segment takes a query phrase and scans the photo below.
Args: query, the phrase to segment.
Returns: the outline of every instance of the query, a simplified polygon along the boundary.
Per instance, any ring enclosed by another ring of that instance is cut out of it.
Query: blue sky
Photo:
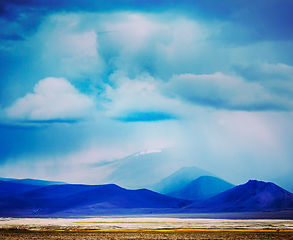
[[[181,166],[197,166],[214,173],[236,184],[252,178],[268,180],[293,171],[293,114],[293,44],[292,17],[293,3],[289,0],[234,1],[230,0],[168,1],[74,1],[0,0],[0,175],[4,177],[25,177],[68,180],[57,176],[82,166],[122,158],[141,150],[172,148],[182,157]]]

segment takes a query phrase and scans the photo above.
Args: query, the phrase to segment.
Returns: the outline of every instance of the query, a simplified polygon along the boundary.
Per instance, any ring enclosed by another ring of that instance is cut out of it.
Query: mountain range
[[[42,187],[22,193],[5,197],[0,199],[0,212],[1,216],[39,216],[54,214],[65,211],[69,209],[73,209],[87,207],[102,209],[110,209],[115,213],[115,209],[124,208],[122,209],[137,208],[158,208],[162,209],[167,208],[181,208],[191,203],[191,201],[169,197],[146,189],[134,190],[128,190],[120,187],[114,184],[98,185],[87,185],[65,184],[63,185],[54,185]]]
[[[278,212],[285,211],[293,212],[293,194],[273,183],[251,180],[244,184],[236,186],[205,170],[195,167],[185,167],[178,169],[176,163],[167,170],[163,171],[170,153],[163,151],[151,150],[134,154],[126,158],[107,163],[102,163],[91,171],[90,179],[101,170],[107,170],[103,176],[106,184],[93,185],[81,184],[70,184],[62,182],[31,179],[0,178],[0,217],[30,217],[34,216],[49,217],[61,216],[66,217],[105,215],[155,213],[159,214],[174,213],[193,213],[262,212]],[[157,170],[152,167],[156,162],[159,162]]]
[[[181,153],[176,152],[176,149],[170,148],[166,149],[151,149],[138,152],[126,157],[112,161],[99,162],[95,164],[86,164],[76,167],[76,169],[68,172],[64,171],[63,175],[58,175],[53,178],[58,180],[77,184],[115,184],[128,189],[135,189],[146,188],[161,193],[165,194],[179,190],[186,186],[187,184],[201,176],[212,176],[217,177],[216,174],[207,171],[194,166],[190,167],[190,163],[195,160],[185,159]],[[269,179],[288,191],[293,192],[291,172],[286,175],[283,175],[276,179]]]
[[[44,217],[65,216],[69,217],[98,215],[102,213],[108,215],[118,214],[122,211],[127,214],[131,212],[139,214],[145,211],[161,213],[204,213],[227,212],[252,212],[275,211],[293,211],[293,194],[272,183],[251,180],[245,184],[237,186],[209,198],[208,199],[204,188],[207,182],[213,182],[224,181],[213,177],[200,177],[186,186],[196,186],[200,188],[197,192],[198,197],[202,191],[205,198],[199,197],[203,200],[194,201],[168,196],[145,189],[133,190],[128,190],[120,187],[114,184],[96,185],[64,184],[60,184],[45,186],[40,186],[18,183],[0,182],[0,189],[10,186],[13,191],[1,191],[0,202],[0,217],[26,217],[39,216]]]

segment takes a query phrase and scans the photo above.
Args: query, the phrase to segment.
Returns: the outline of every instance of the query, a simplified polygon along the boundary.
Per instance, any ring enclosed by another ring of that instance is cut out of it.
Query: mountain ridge
[[[240,212],[249,211],[253,212],[262,211],[277,211],[287,209],[293,209],[293,194],[273,183],[254,180],[249,180],[247,183],[240,185],[219,194],[208,199],[190,204],[187,208],[191,208],[199,212]]]
[[[80,208],[89,206],[102,209],[109,208],[115,209],[124,208],[179,208],[191,203],[191,201],[170,197],[146,189],[132,190],[128,190],[114,184],[96,185],[86,185],[67,184],[63,185],[53,185],[37,189],[20,194],[7,197],[0,199],[0,214],[3,216],[23,216],[48,215],[62,212],[66,210]]]

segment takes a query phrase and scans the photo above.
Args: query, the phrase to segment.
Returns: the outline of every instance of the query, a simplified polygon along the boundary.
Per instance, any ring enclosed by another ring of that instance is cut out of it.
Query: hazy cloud
[[[188,74],[174,75],[170,80],[162,89],[170,96],[176,96],[196,104],[213,107],[219,109],[237,110],[252,111],[275,110],[292,110],[292,102],[270,93],[267,89],[260,84],[252,82],[246,82],[240,78],[222,74],[219,72],[211,75],[200,75]]]
[[[293,81],[293,67],[285,64],[280,63],[276,64],[272,64],[257,62],[258,63],[244,64],[235,66],[234,68],[238,74],[242,75],[246,79],[253,82],[262,82],[264,83],[270,81],[280,81],[278,80],[287,81]]]
[[[274,64],[262,63],[258,62],[253,64],[241,65],[235,66],[234,68],[239,75],[242,75],[246,79],[252,82],[257,82],[268,89],[271,92],[280,96],[281,97],[288,98],[288,100],[293,100],[293,67],[282,63]]]

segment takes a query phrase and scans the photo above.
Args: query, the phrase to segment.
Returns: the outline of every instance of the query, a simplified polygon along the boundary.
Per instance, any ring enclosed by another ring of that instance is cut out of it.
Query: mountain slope
[[[145,188],[150,185],[156,183],[165,177],[182,167],[182,160],[180,161],[181,157],[176,154],[173,149],[165,149],[161,150],[155,149],[150,149],[133,154],[124,158],[115,160],[110,162],[105,162],[81,166],[76,172],[65,173],[57,177],[58,180],[75,183],[98,184],[116,184],[128,189],[134,189]]]
[[[206,200],[201,201],[190,204],[187,208],[192,208],[199,212],[230,212],[253,211],[276,211],[288,209],[293,209],[293,194],[278,186],[273,183],[267,182],[269,183],[253,180],[249,180],[246,184],[240,185],[217,195]]]
[[[19,183],[34,185],[41,186],[45,186],[61,184],[66,184],[63,182],[51,181],[35,179],[31,179],[27,178],[28,179],[15,179],[9,180],[10,182]]]
[[[171,192],[177,191],[185,187],[192,181],[202,176],[213,176],[213,174],[209,172],[199,168],[195,167],[184,167],[169,176],[160,181],[160,182],[150,186],[148,188],[152,190],[163,194],[167,194]]]
[[[236,186],[223,180],[215,177],[209,176],[201,176],[195,180],[191,181],[187,186],[182,189],[168,193],[167,195],[173,197],[191,200],[199,200],[206,199],[208,198],[235,187]]]
[[[0,180],[0,198],[8,197],[9,196],[24,193],[28,191],[34,190],[35,189],[40,188],[43,186],[34,185],[19,183],[12,182],[8,181],[4,181]]]
[[[169,149],[165,149],[163,150],[148,150],[137,153],[122,159],[116,161],[109,164],[108,167],[114,170],[113,172],[106,177],[105,182],[110,183],[114,183],[120,186],[131,189],[144,188],[149,185],[159,181],[165,176],[167,176],[174,170],[178,169],[178,162],[176,157],[172,156],[172,151]]]
[[[45,186],[61,184],[65,184],[65,182],[49,181],[48,180],[32,179],[28,178],[24,179],[8,178],[4,178],[0,177],[0,181],[3,181],[17,183],[33,185],[40,186]]]
[[[3,216],[22,216],[43,215],[52,214],[70,209],[85,207],[89,206],[102,209],[137,208],[176,208],[184,206],[192,202],[162,195],[145,189],[137,190],[128,190],[113,184],[101,185],[80,185],[68,184],[66,185],[54,185],[38,189],[22,194],[11,196],[6,198],[0,199],[0,214]]]

